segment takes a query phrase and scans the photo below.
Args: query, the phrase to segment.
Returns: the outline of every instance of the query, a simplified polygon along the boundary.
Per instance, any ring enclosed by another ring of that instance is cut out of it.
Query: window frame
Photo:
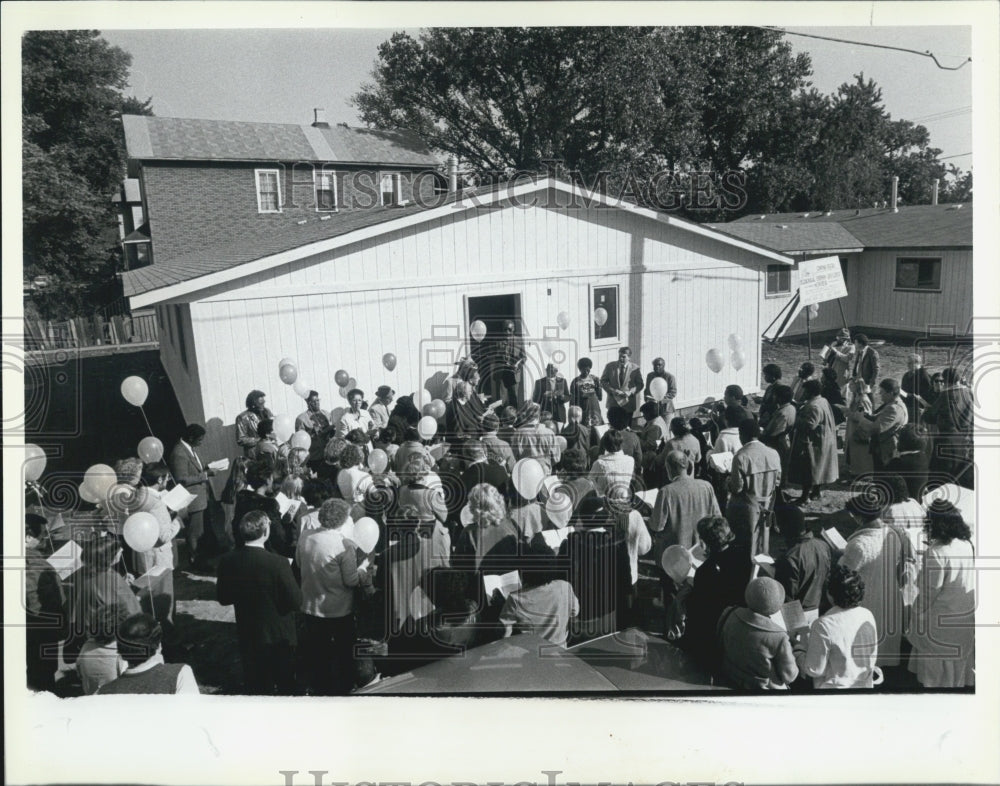
[[[401,173],[397,172],[379,172],[379,198],[381,206],[400,206],[402,202]],[[386,178],[390,178],[392,197],[392,201],[388,203],[385,200],[386,191],[382,188],[382,183]]]
[[[255,168],[254,172],[255,176],[255,188],[257,200],[258,214],[280,214],[283,212],[282,207],[283,203],[281,185],[281,170],[277,168]],[[261,174],[273,174],[275,178],[277,201],[277,209],[265,209],[262,200],[261,179]]]
[[[332,213],[339,212],[339,193],[336,175],[336,171],[323,169],[317,170],[313,170],[313,187],[315,208],[316,212],[327,213]],[[321,207],[319,196],[321,190],[326,191],[332,191],[332,207]],[[328,178],[331,185],[331,189],[319,189],[321,178]]]
[[[589,330],[590,348],[594,350],[611,347],[623,346],[624,342],[621,335],[623,329],[621,308],[622,304],[621,289],[622,285],[618,283],[589,283],[589,302],[591,306],[591,315],[589,319],[590,325]],[[600,290],[612,290],[608,293],[612,298],[614,302],[615,335],[597,336],[597,326],[593,319],[593,313],[599,305],[596,298]]]
[[[927,293],[942,293],[942,275],[943,257],[939,256],[927,257],[915,256],[896,256],[895,262],[893,291],[900,292]],[[919,286],[920,271],[918,266],[917,277],[918,285],[913,287],[899,286],[899,271],[900,263],[937,263],[936,270],[936,286]]]
[[[777,264],[767,264],[765,271],[765,297],[782,297],[792,294],[791,280],[792,276],[792,266]],[[770,276],[773,267],[778,274],[785,272],[788,280],[787,289],[782,290],[770,291],[769,286]]]

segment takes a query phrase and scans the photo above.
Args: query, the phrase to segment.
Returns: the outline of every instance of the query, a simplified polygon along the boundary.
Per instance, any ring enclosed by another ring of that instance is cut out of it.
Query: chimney
[[[939,178],[934,178],[932,188],[932,192],[931,205],[938,205],[939,187]]]
[[[898,186],[899,180],[898,176],[892,176],[891,201],[891,206],[892,212],[897,213],[898,209],[897,203],[898,199]]]
[[[458,192],[458,157],[454,155],[450,155],[448,159],[447,171],[448,173],[448,193],[453,194]]]
[[[324,128],[329,128],[329,123],[327,122],[325,110],[324,108],[314,108],[314,120],[312,124],[313,127]]]

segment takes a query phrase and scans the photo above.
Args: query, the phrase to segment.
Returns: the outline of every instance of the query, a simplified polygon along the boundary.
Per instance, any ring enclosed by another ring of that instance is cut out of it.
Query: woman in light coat
[[[803,384],[803,404],[797,413],[789,461],[788,482],[802,485],[802,495],[793,503],[803,505],[810,499],[820,499],[820,486],[835,482],[839,476],[835,420],[829,404],[821,394],[820,380],[810,379]]]

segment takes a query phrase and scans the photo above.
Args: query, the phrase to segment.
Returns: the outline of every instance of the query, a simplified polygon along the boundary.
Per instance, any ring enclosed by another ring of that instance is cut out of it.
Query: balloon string
[[[155,436],[145,412],[143,406],[139,404],[139,408],[149,431],[150,436],[156,437]],[[168,465],[164,461],[164,463],[167,468],[167,476],[174,484],[178,483],[172,474]]]

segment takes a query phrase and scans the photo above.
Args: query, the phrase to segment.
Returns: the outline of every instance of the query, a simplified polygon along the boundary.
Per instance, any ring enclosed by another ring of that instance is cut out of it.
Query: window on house
[[[272,170],[255,170],[258,206],[258,212],[263,213],[281,213],[281,200],[279,170]]]
[[[941,291],[941,258],[896,258],[896,274],[895,289],[899,290],[934,291]]]
[[[385,206],[399,205],[401,201],[401,177],[399,173],[381,174],[380,185],[381,204]]]
[[[766,276],[766,295],[789,294],[791,287],[791,267],[783,265],[768,265]]]
[[[333,211],[337,210],[337,187],[335,173],[331,172],[316,172],[314,176],[315,195],[316,207],[317,211]]]

